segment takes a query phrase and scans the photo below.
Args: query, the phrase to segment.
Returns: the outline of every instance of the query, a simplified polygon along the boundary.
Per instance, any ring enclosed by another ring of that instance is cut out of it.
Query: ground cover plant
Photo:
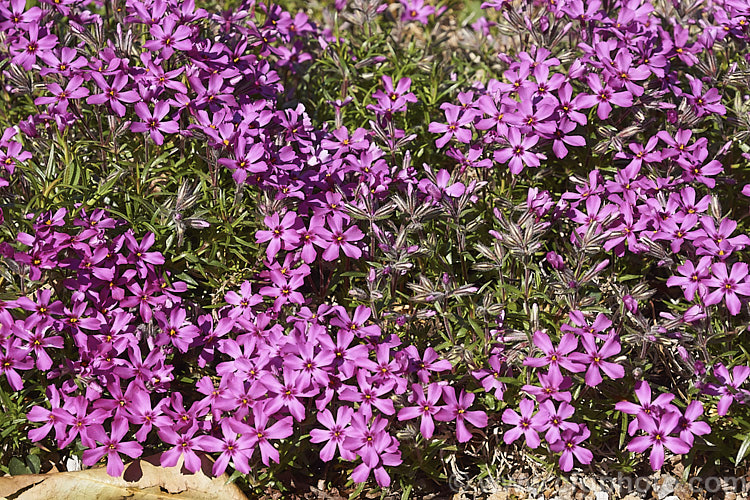
[[[518,465],[549,471],[661,469],[668,455],[679,456],[688,472],[740,466],[750,450],[748,320],[747,216],[750,205],[750,53],[747,49],[750,4],[744,1],[506,1],[338,0],[334,3],[146,1],[2,0],[0,6],[2,216],[0,338],[0,470],[11,474],[44,471],[72,456],[120,476],[127,460],[158,454],[164,467],[184,459],[186,471],[195,472],[207,456],[215,476],[226,472],[249,493],[295,489],[306,480],[358,496],[366,489],[409,495],[444,490],[451,481],[500,476]]]

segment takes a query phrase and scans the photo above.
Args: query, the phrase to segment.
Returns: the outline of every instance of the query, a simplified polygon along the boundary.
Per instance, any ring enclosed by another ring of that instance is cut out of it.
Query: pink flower
[[[444,408],[437,405],[442,393],[442,387],[436,383],[432,383],[428,387],[427,397],[421,385],[417,384],[412,385],[414,400],[416,406],[402,408],[398,414],[398,421],[408,420],[421,417],[420,430],[425,439],[431,439],[434,431],[434,423],[432,417]]]
[[[554,452],[562,452],[559,462],[561,469],[566,472],[572,470],[574,462],[574,457],[580,464],[589,464],[593,459],[593,453],[589,450],[579,445],[590,436],[590,432],[585,424],[580,424],[576,430],[566,430],[562,432],[560,440],[550,444],[550,450]]]
[[[576,360],[588,366],[585,376],[585,384],[591,387],[596,387],[602,380],[601,371],[611,378],[616,379],[624,377],[624,369],[621,365],[606,361],[606,358],[617,355],[621,349],[620,343],[615,335],[610,335],[601,347],[597,347],[596,342],[596,338],[591,334],[584,334],[581,341],[586,353],[575,352],[570,355],[570,359]]]
[[[468,393],[462,390],[457,400],[455,390],[452,386],[445,386],[443,389],[443,399],[446,404],[438,413],[435,418],[440,421],[451,422],[456,421],[456,436],[459,442],[466,442],[470,440],[472,436],[471,432],[466,428],[465,420],[477,427],[486,427],[488,422],[487,414],[483,411],[476,410],[472,411],[468,411],[475,398],[474,394]]]
[[[531,448],[536,448],[540,445],[541,441],[538,435],[538,431],[544,430],[546,426],[546,413],[540,412],[534,414],[535,404],[533,400],[527,399],[522,399],[519,405],[521,413],[520,415],[513,410],[509,408],[505,410],[502,416],[502,421],[507,424],[515,426],[504,433],[504,442],[509,445],[523,435],[526,443]]]
[[[547,334],[537,330],[533,335],[532,339],[535,347],[539,349],[543,352],[544,356],[539,358],[526,357],[522,363],[527,366],[538,367],[559,367],[564,368],[572,372],[580,372],[585,370],[585,366],[577,362],[573,357],[568,355],[578,347],[578,340],[574,334],[570,333],[563,335],[557,348],[555,348]]]
[[[680,454],[688,453],[691,447],[685,441],[680,438],[670,435],[677,427],[680,417],[679,412],[670,411],[657,419],[652,416],[641,413],[637,416],[639,428],[647,434],[633,438],[627,445],[627,449],[632,452],[641,453],[645,452],[648,448],[652,448],[649,458],[652,469],[659,470],[663,464],[665,456],[664,447],[675,453]]]
[[[338,409],[335,421],[330,411],[326,409],[316,415],[318,422],[324,426],[326,430],[316,429],[310,430],[311,442],[316,443],[327,442],[320,452],[320,459],[326,462],[330,461],[334,458],[336,450],[338,449],[340,456],[345,460],[353,461],[357,456],[344,445],[347,434],[347,429],[352,418],[353,410],[349,407],[341,406]]]
[[[535,135],[531,135],[527,137],[523,137],[517,127],[513,127],[508,130],[507,140],[508,138],[509,147],[495,151],[494,156],[495,161],[502,163],[508,162],[510,172],[517,175],[523,170],[525,166],[532,167],[538,167],[540,164],[539,156],[528,150],[538,143],[539,136]]]
[[[103,456],[107,455],[107,471],[108,475],[115,477],[121,476],[124,470],[124,464],[119,454],[121,453],[133,458],[139,457],[142,453],[143,449],[141,445],[134,441],[123,441],[124,436],[128,431],[128,421],[124,418],[115,418],[112,424],[112,429],[109,437],[101,425],[94,425],[89,431],[90,436],[101,444],[101,446],[83,451],[83,464],[89,466],[96,464]]]
[[[582,108],[590,108],[598,105],[597,114],[600,119],[604,120],[608,118],[612,110],[612,103],[621,107],[629,107],[633,105],[632,94],[628,91],[615,92],[606,84],[602,85],[601,81],[598,75],[591,73],[588,77],[588,83],[591,89],[595,93],[592,95],[582,95],[577,98],[578,105]]]
[[[400,0],[403,7],[401,19],[403,22],[416,21],[427,25],[429,21],[427,17],[435,13],[435,8],[430,5],[425,5],[424,0]]]
[[[705,305],[711,305],[719,303],[722,299],[726,301],[727,308],[731,315],[736,315],[740,312],[741,302],[737,295],[750,296],[750,284],[746,280],[748,273],[748,265],[743,262],[736,262],[729,273],[724,262],[713,263],[711,269],[713,277],[705,281],[706,286],[710,288],[716,288],[707,295],[704,301]]]

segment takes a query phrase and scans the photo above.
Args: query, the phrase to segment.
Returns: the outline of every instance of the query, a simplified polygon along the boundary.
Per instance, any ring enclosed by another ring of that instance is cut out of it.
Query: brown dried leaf
[[[181,473],[182,457],[175,467],[159,467],[157,457],[151,457],[143,460],[138,460],[126,465],[123,477],[110,477],[104,467],[72,472],[4,477],[0,478],[0,497],[14,496],[17,500],[77,500],[85,498],[95,498],[99,500],[118,500],[124,498],[135,500],[166,500],[171,499],[194,500],[248,500],[235,483],[227,484],[228,478],[226,474],[217,478],[212,478],[200,471],[195,474]],[[211,463],[204,457],[203,470],[210,470]]]

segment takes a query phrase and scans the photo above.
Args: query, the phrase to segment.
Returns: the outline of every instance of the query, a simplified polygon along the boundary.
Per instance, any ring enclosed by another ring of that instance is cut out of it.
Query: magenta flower
[[[446,169],[440,169],[435,176],[435,182],[427,178],[420,180],[418,186],[421,191],[428,195],[428,199],[436,201],[440,201],[445,197],[459,198],[466,190],[466,186],[460,182],[451,183],[451,175]],[[431,172],[427,166],[425,164],[425,169]]]
[[[721,300],[725,300],[727,308],[731,315],[736,315],[740,312],[741,302],[737,295],[750,296],[750,284],[746,280],[748,273],[748,265],[743,262],[738,262],[732,265],[731,272],[728,272],[725,262],[717,262],[712,265],[711,270],[713,276],[705,281],[706,286],[710,288],[716,288],[707,295],[704,301],[704,305],[711,305],[719,303]]]
[[[180,456],[184,456],[184,463],[187,470],[194,473],[200,469],[201,461],[195,451],[217,451],[221,449],[222,444],[220,440],[211,436],[202,435],[200,436],[194,436],[199,427],[195,424],[182,433],[178,433],[170,428],[163,428],[158,431],[159,438],[166,443],[176,445],[171,449],[162,453],[160,462],[163,467],[172,467],[176,465]]]
[[[353,461],[357,456],[345,446],[345,441],[347,437],[347,430],[353,414],[353,411],[350,407],[340,406],[337,411],[336,420],[327,408],[317,414],[317,421],[324,426],[327,430],[317,429],[310,430],[310,441],[313,443],[319,443],[326,442],[320,453],[320,459],[326,462],[330,461],[334,458],[337,448],[341,457],[345,460]]]
[[[471,141],[472,135],[471,129],[463,128],[473,121],[474,115],[474,111],[464,111],[462,107],[449,104],[445,108],[445,113],[448,123],[431,122],[428,127],[429,132],[437,134],[444,134],[442,137],[436,140],[436,147],[441,148],[444,146],[454,137],[460,142],[468,144]]]
[[[555,407],[554,403],[550,398],[539,405],[539,413],[545,416],[546,420],[544,427],[546,429],[545,440],[549,443],[555,443],[561,439],[561,432],[568,431],[578,431],[578,424],[565,421],[574,414],[574,407],[565,402],[560,402],[559,407]]]
[[[561,469],[566,472],[572,470],[574,462],[574,457],[580,464],[589,464],[593,459],[593,453],[589,450],[579,445],[590,436],[590,432],[585,424],[580,424],[576,430],[566,430],[562,432],[560,440],[550,444],[550,450],[554,452],[562,452],[559,462]]]
[[[699,297],[705,298],[708,290],[706,282],[711,274],[711,268],[712,260],[710,256],[705,256],[700,259],[697,266],[690,260],[686,260],[685,263],[677,267],[677,270],[682,276],[671,276],[667,281],[667,286],[678,286],[682,287],[685,299],[689,301],[695,300],[696,291]]]
[[[403,22],[416,21],[427,25],[429,21],[427,17],[435,13],[435,8],[430,5],[425,5],[424,0],[400,0],[403,7],[401,18]]]
[[[563,335],[557,348],[555,348],[547,334],[537,330],[533,335],[532,339],[535,347],[541,350],[545,356],[537,358],[526,357],[523,362],[524,365],[538,368],[547,366],[564,368],[572,372],[580,372],[586,370],[585,366],[579,363],[569,354],[578,347],[578,340],[574,334],[570,333]]]
[[[502,164],[508,162],[510,172],[517,175],[523,170],[525,166],[532,167],[538,167],[540,164],[539,156],[528,150],[538,143],[539,135],[531,135],[524,138],[516,127],[509,128],[507,136],[509,147],[494,151],[494,160]]]
[[[542,412],[538,412],[534,415],[535,405],[534,400],[526,399],[522,399],[519,405],[521,413],[520,415],[510,408],[505,409],[502,416],[502,421],[507,424],[515,426],[513,428],[506,431],[503,438],[506,444],[510,444],[519,438],[524,435],[526,444],[531,448],[537,448],[541,442],[537,432],[546,429],[546,414]]]
[[[191,33],[191,29],[187,26],[181,25],[176,27],[176,19],[170,16],[161,23],[150,26],[150,33],[153,39],[145,42],[143,46],[151,51],[156,51],[161,50],[160,54],[163,59],[169,59],[175,50],[187,51],[193,48],[193,44],[190,39]]]
[[[28,354],[28,349],[20,347],[20,339],[15,339],[5,344],[0,352],[0,370],[6,377],[11,388],[16,391],[20,391],[24,385],[21,377],[17,370],[29,370],[34,366],[34,362]]]
[[[431,439],[433,435],[435,426],[432,417],[444,408],[437,405],[443,392],[441,386],[434,382],[428,386],[427,396],[425,396],[424,390],[420,384],[413,384],[412,387],[414,399],[416,406],[402,408],[398,414],[398,421],[414,419],[421,416],[420,427],[420,431],[425,439]]]
[[[549,398],[551,398],[557,401],[570,403],[571,399],[571,392],[564,390],[572,387],[572,378],[562,375],[559,366],[550,366],[548,373],[538,372],[537,375],[539,380],[540,386],[530,385],[523,385],[522,390],[528,394],[535,396],[536,400],[541,403]]]
[[[456,436],[459,442],[466,442],[470,440],[472,436],[471,432],[467,429],[465,421],[477,427],[486,427],[488,422],[487,414],[483,411],[478,410],[468,411],[475,398],[473,393],[467,393],[462,389],[458,398],[456,398],[455,389],[451,386],[444,386],[442,394],[443,400],[446,404],[434,417],[439,421],[449,422],[456,421]]]
[[[630,91],[625,91],[615,92],[606,84],[602,85],[601,79],[598,75],[591,73],[588,77],[588,83],[590,88],[594,91],[594,95],[582,95],[577,98],[577,103],[582,108],[589,108],[597,106],[597,114],[600,119],[604,120],[608,118],[612,110],[612,103],[621,107],[629,107],[633,105],[632,95]]]
[[[359,305],[355,310],[351,319],[345,308],[341,307],[337,308],[338,315],[332,318],[330,324],[351,332],[361,338],[370,337],[378,337],[381,333],[381,328],[374,324],[365,326],[371,316],[372,312],[368,306]]]
[[[628,401],[620,401],[614,406],[617,410],[630,415],[642,415],[659,417],[666,412],[678,412],[677,408],[669,403],[675,398],[674,394],[668,393],[660,394],[652,403],[652,396],[651,389],[648,383],[644,381],[641,381],[636,385],[635,392],[640,404],[636,404]],[[628,432],[632,437],[639,428],[639,420],[635,419],[628,425]]]
[[[102,425],[93,425],[88,434],[102,445],[83,452],[82,460],[84,465],[91,466],[97,463],[102,457],[107,456],[107,472],[110,476],[117,477],[121,476],[124,470],[124,465],[120,453],[124,454],[132,458],[138,458],[142,453],[143,449],[141,445],[134,441],[123,441],[124,436],[128,431],[128,423],[126,419],[122,418],[114,418],[112,425],[112,430],[108,437]]]
[[[126,109],[122,103],[132,103],[137,102],[141,99],[137,91],[131,90],[122,91],[128,82],[128,77],[126,73],[118,73],[114,78],[111,84],[107,83],[103,76],[97,72],[92,72],[91,77],[97,85],[103,92],[99,94],[93,94],[88,97],[86,101],[89,104],[102,104],[106,102],[118,116],[122,117],[125,115]]]
[[[685,441],[680,438],[670,435],[677,427],[680,417],[679,412],[670,411],[664,414],[657,420],[652,416],[642,413],[637,416],[639,428],[648,435],[635,437],[628,443],[627,448],[630,452],[642,453],[651,448],[652,450],[649,457],[650,463],[653,470],[659,470],[663,464],[665,456],[664,447],[677,454],[684,454],[689,452],[691,447]]]
[[[359,259],[362,255],[362,251],[352,243],[360,240],[364,238],[364,234],[355,224],[344,231],[344,219],[338,215],[328,216],[327,220],[330,231],[324,228],[319,228],[318,233],[326,245],[322,258],[327,261],[331,261],[338,259],[341,251],[348,257],[355,259]]]
[[[12,58],[12,62],[21,66],[27,71],[31,70],[37,59],[43,53],[57,46],[58,42],[57,36],[48,33],[40,38],[39,33],[40,24],[36,22],[31,22],[28,26],[28,31],[19,37],[13,46],[13,50],[17,54]]]
[[[160,101],[155,104],[153,114],[149,109],[147,103],[141,102],[135,104],[135,111],[137,115],[143,121],[131,123],[130,130],[134,132],[149,132],[152,139],[157,145],[162,145],[164,141],[164,136],[162,132],[171,134],[179,132],[179,126],[177,122],[173,120],[169,120],[163,121],[170,109],[170,105],[165,101]]]
[[[680,419],[677,427],[680,432],[680,438],[692,447],[694,440],[694,435],[703,435],[710,434],[711,429],[707,422],[697,420],[703,413],[704,409],[702,404],[698,401],[692,401],[687,407],[684,414]]]
[[[507,368],[499,356],[493,355],[488,359],[489,369],[482,369],[471,373],[476,378],[480,380],[485,391],[489,392],[495,390],[494,394],[497,399],[502,400],[506,385],[499,379],[502,377],[507,375]]]
[[[381,417],[375,417],[369,427],[367,424],[368,418],[358,411],[353,415],[349,434],[345,441],[345,446],[354,451],[362,458],[363,462],[352,471],[351,478],[356,482],[365,482],[372,471],[378,484],[383,487],[390,485],[390,478],[385,470],[384,465],[395,466],[401,463],[400,453],[398,449],[398,442],[385,431],[388,421]]]
[[[251,470],[249,462],[254,450],[250,436],[251,428],[247,425],[234,419],[226,419],[221,422],[222,437],[220,449],[216,450],[221,452],[214,464],[212,470],[213,475],[218,477],[223,474],[231,459],[234,468],[238,471],[244,474],[249,474]]]
[[[570,359],[578,361],[588,366],[585,376],[585,384],[591,387],[595,387],[602,382],[602,377],[600,371],[603,371],[606,375],[612,379],[616,379],[624,377],[624,369],[621,365],[606,361],[606,358],[619,354],[621,347],[616,335],[610,335],[601,347],[597,347],[596,342],[596,338],[590,334],[584,334],[581,341],[586,353],[575,352],[570,355]]]
[[[441,360],[435,350],[431,347],[426,348],[422,357],[420,357],[416,346],[408,346],[404,351],[410,358],[410,362],[412,369],[416,370],[419,380],[424,384],[429,383],[430,372],[440,372],[452,369],[452,364],[447,360]]]
[[[269,427],[268,425],[269,417],[272,408],[266,403],[259,405],[254,408],[254,424],[251,428],[249,436],[252,447],[259,446],[261,454],[261,459],[264,465],[268,466],[271,460],[277,463],[279,462],[279,455],[278,451],[269,441],[287,438],[293,434],[292,416],[281,418]]]
[[[46,393],[51,406],[50,410],[37,406],[32,407],[30,411],[26,414],[27,419],[32,422],[45,422],[42,426],[37,428],[31,429],[28,434],[29,439],[33,442],[39,441],[45,438],[53,428],[55,431],[55,438],[60,444],[65,436],[67,427],[73,425],[74,419],[70,413],[60,406],[60,391],[54,386],[51,385],[47,387]]]
[[[692,94],[682,94],[687,97],[689,103],[695,111],[697,116],[700,117],[715,113],[721,115],[726,115],[726,107],[720,103],[722,97],[717,88],[711,88],[704,93],[702,81],[698,78],[694,78],[688,74],[687,75]]]
[[[43,323],[33,326],[33,332],[25,328],[17,328],[16,332],[16,336],[26,341],[30,352],[36,357],[36,368],[42,371],[48,371],[53,365],[53,361],[46,349],[52,348],[61,350],[64,346],[64,338],[58,335],[46,336],[49,326]],[[28,325],[28,320],[23,324]]]
[[[52,96],[36,98],[34,102],[36,105],[49,104],[53,104],[55,109],[60,112],[64,112],[67,110],[69,99],[79,99],[89,95],[89,90],[82,86],[83,78],[78,75],[71,78],[64,89],[58,83],[52,83],[47,85],[47,89],[52,93]]]
[[[721,396],[717,408],[717,413],[721,416],[726,415],[731,404],[736,400],[743,401],[738,398],[739,395],[745,396],[747,391],[741,391],[739,388],[750,375],[750,366],[738,365],[733,368],[731,376],[728,370],[722,363],[718,363],[714,368],[714,375],[720,381],[719,393]]]
[[[261,230],[256,233],[256,242],[261,243],[270,241],[266,250],[266,256],[270,262],[280,250],[290,250],[296,248],[299,243],[299,236],[295,228],[298,224],[298,218],[296,213],[292,211],[288,211],[280,221],[279,218],[279,213],[264,217],[264,223],[270,230]]]
[[[405,111],[408,103],[416,103],[417,99],[415,95],[409,91],[412,82],[410,78],[401,78],[394,89],[392,77],[385,75],[382,78],[385,91],[379,90],[374,93],[372,97],[379,100],[384,99],[390,102],[388,109],[392,112]],[[422,0],[415,0],[419,2]]]
[[[140,442],[144,441],[155,425],[159,429],[164,428],[168,428],[173,422],[171,418],[163,414],[163,407],[168,404],[168,399],[162,399],[154,406],[152,405],[150,392],[145,390],[136,391],[132,394],[127,417],[132,424],[141,425],[135,435],[136,440]]]
[[[360,403],[358,410],[365,415],[372,415],[372,407],[377,408],[382,413],[386,415],[391,415],[395,414],[395,409],[393,404],[393,400],[389,397],[396,382],[389,381],[377,384],[371,383],[367,381],[367,376],[363,369],[357,373],[358,390],[351,387],[345,387],[340,391],[339,396],[340,400]]]

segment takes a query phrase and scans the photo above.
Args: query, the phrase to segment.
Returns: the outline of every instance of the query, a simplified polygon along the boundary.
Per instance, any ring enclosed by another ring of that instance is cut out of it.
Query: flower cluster
[[[199,470],[203,454],[213,458],[213,475],[231,468],[244,474],[284,461],[282,442],[310,441],[322,462],[346,462],[350,479],[390,487],[392,468],[403,464],[411,448],[501,438],[509,449],[521,443],[555,457],[564,472],[592,461],[610,435],[589,412],[630,415],[628,452],[649,453],[652,468],[662,468],[666,451],[684,455],[712,429],[703,404],[716,405],[719,418],[749,401],[747,362],[710,344],[743,334],[750,292],[750,272],[743,256],[750,242],[734,199],[719,203],[749,152],[737,146],[750,132],[740,129],[741,102],[729,109],[731,87],[746,77],[737,60],[717,70],[716,55],[728,44],[747,44],[750,7],[741,2],[711,2],[693,7],[701,21],[686,23],[686,12],[641,0],[522,2],[520,14],[505,1],[487,2],[485,15],[468,29],[492,50],[498,77],[453,89],[428,88],[422,75],[388,67],[386,55],[361,58],[344,35],[356,36],[325,17],[322,25],[275,5],[244,1],[234,10],[214,14],[190,1],[132,1],[119,6],[43,1],[43,8],[0,0],[5,88],[33,103],[35,113],[7,128],[0,139],[0,195],[16,213],[36,166],[57,162],[56,140],[80,137],[87,162],[132,143],[150,169],[187,148],[202,152],[211,190],[217,190],[222,174],[231,187],[236,211],[208,219],[182,219],[183,202],[170,212],[183,232],[253,219],[251,234],[234,235],[249,252],[233,264],[239,278],[226,288],[194,292],[154,233],[155,216],[140,224],[124,221],[129,210],[100,193],[4,223],[12,238],[0,244],[0,254],[22,290],[0,306],[0,368],[3,383],[16,392],[36,383],[47,395],[28,411],[28,439],[81,450],[86,467],[105,459],[108,474],[120,476],[127,458],[159,451],[162,465]],[[421,0],[402,0],[397,4],[358,0],[334,8],[373,37],[372,22],[387,10],[393,39],[442,21],[446,10]],[[316,110],[298,89],[315,84],[319,64],[342,78],[328,110]],[[680,402],[668,386],[652,399],[652,387],[669,385],[657,370],[642,372],[659,362],[691,386],[690,400]],[[502,22],[530,35],[509,51],[493,33]],[[133,198],[162,189],[135,168],[139,184]],[[52,185],[43,185],[37,198],[61,205]],[[375,72],[354,76],[344,60]],[[356,79],[367,82],[367,91],[347,92]]]

